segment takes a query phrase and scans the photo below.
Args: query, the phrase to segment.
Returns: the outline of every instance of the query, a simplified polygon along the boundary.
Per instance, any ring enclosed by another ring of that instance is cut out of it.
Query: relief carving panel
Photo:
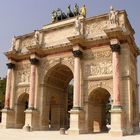
[[[106,35],[104,31],[104,29],[107,29],[108,28],[109,20],[105,20],[103,21],[99,21],[91,23],[86,25],[85,29],[87,38],[95,37],[99,36],[103,35],[101,36]]]
[[[91,76],[95,77],[98,76],[111,75],[113,71],[112,65],[112,61],[102,61],[104,62],[97,63],[93,63],[85,65],[85,74],[86,78],[87,76]]]
[[[93,51],[93,52],[91,51],[86,53],[84,57],[87,58],[92,58],[92,62],[91,60],[87,61],[85,61],[84,66],[84,74],[85,78],[92,76],[93,77],[104,76],[108,75],[108,76],[112,75],[113,70],[112,65],[112,54],[110,50],[105,50],[103,51]]]
[[[39,75],[40,80],[43,79],[46,73],[46,71],[47,71],[53,67],[54,66],[58,64],[62,64],[67,66],[71,68],[73,68],[74,63],[73,59],[74,58],[70,56],[68,57],[64,57],[60,58],[58,57],[50,59],[44,58],[41,60],[39,68],[39,73],[40,77]]]
[[[22,41],[22,47],[27,47],[32,45],[32,39],[28,38]]]
[[[73,27],[64,28],[50,32],[48,32],[48,33],[44,35],[44,39],[46,46],[47,47],[56,45],[65,43],[69,43],[69,40],[66,38],[74,35],[74,27],[72,26]]]
[[[30,77],[30,64],[19,64],[21,65],[17,65],[17,78],[16,76],[17,83],[29,83]]]

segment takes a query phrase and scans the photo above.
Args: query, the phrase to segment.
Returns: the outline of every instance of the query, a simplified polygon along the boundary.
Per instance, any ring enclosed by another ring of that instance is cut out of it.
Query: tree
[[[4,106],[4,101],[6,88],[6,78],[1,79],[1,76],[0,78],[0,111]],[[1,111],[0,113],[0,123],[1,121]]]
[[[71,108],[72,110],[73,104],[73,85],[71,84],[69,84],[68,89],[68,110],[69,112]]]
[[[4,104],[5,93],[6,87],[6,78],[1,79],[0,77],[0,109],[2,109]]]

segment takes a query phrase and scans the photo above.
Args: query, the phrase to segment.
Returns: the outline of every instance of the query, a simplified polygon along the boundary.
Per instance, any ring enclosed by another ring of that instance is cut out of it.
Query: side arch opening
[[[111,114],[110,116],[111,102],[111,98],[110,94],[106,89],[102,88],[98,88],[94,90],[90,93],[88,100],[88,123],[89,131],[92,132],[104,132],[109,130],[110,129],[109,124],[110,126]]]
[[[25,124],[25,112],[24,112],[28,107],[29,94],[25,93],[24,93],[20,95],[17,100],[16,109],[16,128],[23,128],[23,127]]]

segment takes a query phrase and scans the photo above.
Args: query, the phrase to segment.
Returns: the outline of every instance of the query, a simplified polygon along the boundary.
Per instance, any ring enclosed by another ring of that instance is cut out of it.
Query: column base
[[[68,131],[68,134],[71,135],[77,135],[85,133],[84,126],[84,117],[85,113],[84,112],[81,108],[77,107],[74,107],[70,112],[69,110],[70,116],[70,127]]]
[[[115,136],[124,136],[125,134],[124,130],[123,129],[123,121],[122,120],[123,116],[123,112],[122,107],[118,106],[118,108],[116,105],[115,108],[114,106],[110,112],[111,112],[111,130],[109,132],[110,135]]]
[[[111,136],[124,136],[124,134],[123,130],[110,130],[109,133]]]
[[[25,112],[25,124],[23,128],[25,130],[28,128],[26,127],[30,127],[30,131],[37,130],[39,130],[39,112],[37,110],[33,109],[27,109]]]
[[[13,110],[6,108],[4,109],[2,109],[2,120],[0,124],[0,128],[14,128],[14,120],[15,122],[14,117],[15,119],[14,114],[14,110]]]

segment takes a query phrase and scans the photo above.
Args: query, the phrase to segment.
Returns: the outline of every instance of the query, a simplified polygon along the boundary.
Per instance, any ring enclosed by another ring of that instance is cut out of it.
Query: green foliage
[[[5,94],[6,86],[6,78],[1,79],[0,77],[0,110],[2,106],[3,106]]]
[[[74,85],[70,84],[68,86],[68,111],[72,108],[73,104],[73,86]]]

